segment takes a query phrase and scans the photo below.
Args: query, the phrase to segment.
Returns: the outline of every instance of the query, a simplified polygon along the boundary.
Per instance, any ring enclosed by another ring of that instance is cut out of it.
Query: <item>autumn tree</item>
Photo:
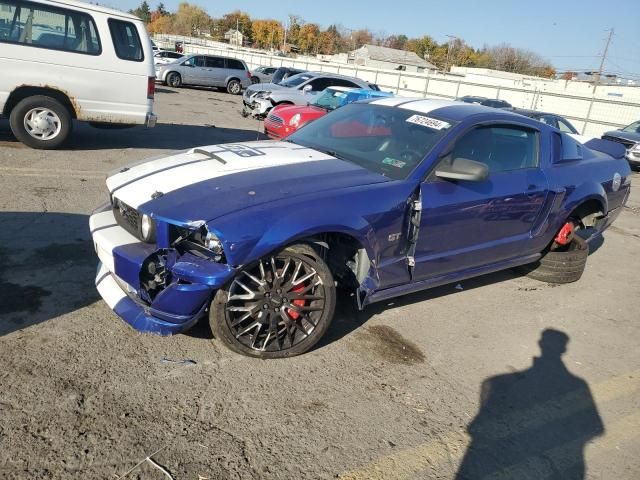
[[[313,23],[309,23],[302,26],[299,33],[298,46],[302,52],[307,53],[317,53],[319,49],[320,29],[318,25]]]
[[[180,3],[176,12],[173,17],[173,27],[174,33],[181,35],[199,35],[204,31],[208,31],[210,27],[211,19],[205,10],[199,7],[185,2]]]
[[[252,42],[252,20],[248,14],[239,10],[232,11],[233,12],[226,14],[215,23],[215,29],[219,36],[221,36],[231,29],[238,29],[244,36],[247,41]]]
[[[282,44],[284,31],[282,24],[278,21],[274,20],[255,20],[252,24],[252,28],[253,42],[260,48],[276,48]]]
[[[174,27],[173,20],[173,16],[169,15],[160,16],[156,16],[156,11],[152,15],[152,20],[147,26],[147,30],[151,33],[166,33],[171,34],[176,33]]]
[[[302,26],[304,22],[300,16],[294,15],[289,15],[289,19],[287,27],[287,43],[298,46],[299,37],[299,33]]]

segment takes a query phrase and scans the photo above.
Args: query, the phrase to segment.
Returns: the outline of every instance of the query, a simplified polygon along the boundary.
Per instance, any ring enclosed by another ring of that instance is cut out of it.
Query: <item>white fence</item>
[[[537,110],[561,115],[570,120],[579,131],[587,136],[598,137],[606,131],[622,127],[640,119],[640,87],[628,87],[594,86],[561,81],[516,81],[487,77],[470,79],[456,75],[411,73],[332,62],[322,62],[314,58],[304,57],[294,58],[274,56],[260,50],[232,47],[226,44],[187,37],[164,35],[156,35],[154,39],[160,46],[172,49],[176,41],[189,42],[184,45],[184,53],[198,53],[230,56],[244,60],[251,69],[260,66],[288,66],[307,70],[329,72],[358,77],[366,81],[378,84],[382,90],[389,91],[401,96],[451,99],[466,95],[476,95],[506,100],[515,107]]]

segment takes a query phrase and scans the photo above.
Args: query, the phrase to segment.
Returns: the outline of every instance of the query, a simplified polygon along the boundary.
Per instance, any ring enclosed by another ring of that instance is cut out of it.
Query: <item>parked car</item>
[[[154,62],[155,66],[162,65],[174,62],[179,59],[183,58],[183,54],[166,50],[160,50],[154,54]]]
[[[358,308],[404,294],[519,265],[534,278],[558,284],[579,280],[587,260],[589,243],[616,219],[629,196],[631,177],[622,146],[599,139],[586,146],[540,122],[501,110],[440,100],[385,98],[343,106],[290,135],[285,142],[263,141],[199,147],[118,170],[106,179],[110,200],[90,216],[90,229],[100,262],[96,279],[97,290],[114,311],[137,330],[165,335],[185,331],[207,315],[215,338],[238,353],[264,358],[285,357],[308,351],[328,330],[336,303],[336,285],[353,291]]]
[[[268,83],[272,81],[273,74],[279,69],[275,67],[260,66],[252,71],[252,84],[264,83]]]
[[[151,45],[152,51],[154,54],[154,55],[161,50],[153,40],[151,40]]]
[[[228,93],[237,95],[241,93],[243,88],[248,87],[251,83],[251,74],[244,60],[218,56],[196,54],[185,56],[182,60],[156,67],[156,73],[157,79],[165,84],[176,88],[186,85],[192,85],[225,88]]]
[[[329,87],[316,97],[313,102],[306,106],[294,105],[278,105],[271,110],[264,122],[265,134],[273,139],[280,139],[294,132],[306,124],[323,116],[341,106],[357,101],[370,98],[390,97],[394,94],[368,89],[360,89],[341,87]]]
[[[527,109],[511,108],[510,111],[529,117],[558,129],[562,132],[570,134],[579,135],[579,133],[575,127],[566,119],[559,115]]]
[[[0,114],[9,117],[10,128],[17,139],[32,148],[50,149],[59,147],[71,134],[73,119],[98,124],[145,124],[150,127],[155,126],[156,116],[152,110],[155,89],[153,59],[150,41],[143,22],[136,17],[122,12],[84,3],[48,0],[38,0],[27,2],[20,0],[2,0],[0,11],[0,54]]]
[[[464,96],[457,99],[459,101],[466,103],[474,103],[494,108],[512,108],[512,105],[510,103],[503,100],[495,99],[490,99],[486,97],[476,96]]]
[[[604,139],[622,144],[626,150],[626,158],[632,168],[640,169],[640,121],[637,121],[619,130],[606,132],[602,137]]]
[[[336,74],[317,72],[306,72],[292,76],[278,84],[270,83],[253,85],[246,89],[243,95],[243,116],[264,117],[274,106],[282,104],[299,105],[305,105],[313,101],[314,97],[328,87],[333,86],[339,86],[353,88],[364,88],[374,90],[379,90],[378,86],[356,78]]]
[[[274,84],[279,84],[283,81],[294,75],[307,72],[305,70],[288,67],[279,67],[273,74],[272,78],[268,81]]]

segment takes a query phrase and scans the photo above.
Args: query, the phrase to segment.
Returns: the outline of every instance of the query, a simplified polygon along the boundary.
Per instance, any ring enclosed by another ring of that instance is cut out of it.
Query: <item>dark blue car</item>
[[[100,263],[96,282],[99,292],[114,311],[137,330],[166,335],[184,331],[207,315],[215,337],[239,353],[266,358],[296,355],[309,350],[328,329],[334,313],[337,286],[353,290],[359,308],[403,294],[507,268],[518,267],[536,279],[564,284],[579,279],[586,263],[589,241],[614,222],[630,192],[630,172],[622,146],[598,139],[585,146],[556,129],[520,115],[477,105],[422,99],[388,98],[347,105],[313,122],[281,142],[255,142],[202,147],[123,168],[107,177],[110,201],[92,215],[90,225]]]

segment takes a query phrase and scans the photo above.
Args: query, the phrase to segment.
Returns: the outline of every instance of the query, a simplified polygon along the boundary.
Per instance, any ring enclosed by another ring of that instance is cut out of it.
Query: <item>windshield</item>
[[[280,85],[291,88],[291,87],[295,87],[313,78],[313,76],[305,73],[294,75],[281,82]]]
[[[287,140],[299,145],[311,148],[359,165],[369,170],[394,179],[405,179],[452,127],[455,123],[446,119],[430,117],[422,113],[405,109],[372,104],[351,103],[328,114],[290,135]]]
[[[347,92],[335,90],[331,88],[327,88],[318,96],[312,104],[318,107],[328,110],[333,110],[347,103]]]
[[[637,121],[626,127],[621,131],[627,132],[634,133],[640,133],[640,121]]]

